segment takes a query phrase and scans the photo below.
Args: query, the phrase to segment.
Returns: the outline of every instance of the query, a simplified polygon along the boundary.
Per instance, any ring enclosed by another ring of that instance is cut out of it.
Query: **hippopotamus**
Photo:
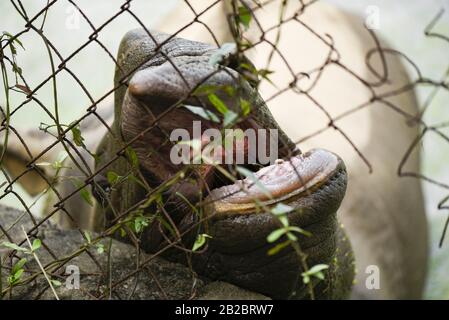
[[[279,127],[255,88],[230,66],[216,67],[209,62],[220,49],[215,46],[175,37],[162,33],[139,29],[130,31],[124,36],[118,53],[115,86],[114,118],[110,131],[92,121],[82,123],[81,132],[86,132],[86,142],[103,137],[96,149],[95,158],[80,147],[76,156],[81,165],[75,166],[70,158],[65,159],[60,177],[78,177],[81,182],[87,178],[78,167],[86,163],[91,165],[90,171],[95,173],[90,191],[96,197],[95,206],[87,210],[81,195],[70,196],[56,219],[61,226],[106,230],[118,225],[125,229],[128,220],[138,214],[152,219],[148,227],[136,234],[122,236],[119,230],[112,235],[127,242],[137,238],[140,247],[147,252],[160,253],[168,259],[191,264],[196,273],[209,278],[222,280],[277,299],[298,298],[343,298],[349,295],[354,273],[351,248],[343,228],[337,220],[336,213],[346,190],[346,170],[343,161],[333,153],[320,149],[301,152]],[[172,145],[168,143],[165,134],[181,127],[190,130],[194,121],[200,121],[204,129],[223,125],[204,119],[180,105],[174,108],[180,100],[185,105],[200,105],[213,113],[214,105],[203,97],[189,95],[190,91],[199,85],[207,87],[234,88],[236,94],[229,96],[216,91],[229,108],[237,113],[242,99],[248,101],[251,111],[236,124],[239,128],[278,129],[278,160],[272,164],[244,164],[266,188],[262,189],[248,178],[233,181],[222,175],[215,165],[201,164],[194,167],[173,164],[170,158]],[[269,250],[285,241],[284,237],[272,243],[266,242],[270,233],[282,227],[281,221],[272,211],[280,204],[289,208],[283,215],[291,228],[300,228],[300,233],[294,236],[297,249],[290,245],[275,254],[268,254]],[[316,265],[326,265],[327,269],[323,280],[304,283],[302,274]],[[187,254],[178,247],[192,248],[197,234],[205,232],[210,238],[203,250]],[[56,191],[62,199],[80,187],[62,178]],[[108,177],[112,173],[119,177],[134,176],[113,185]],[[152,197],[157,191],[160,198],[152,202]],[[201,207],[203,212],[199,214],[192,206]],[[176,180],[181,170],[184,176]],[[174,242],[179,242],[178,246],[169,246]],[[131,148],[133,156],[129,154],[128,144]]]
[[[426,273],[427,249],[426,223],[419,182],[405,183],[396,176],[395,148],[411,140],[417,128],[403,126],[397,131],[398,120],[372,107],[349,132],[364,131],[359,136],[364,142],[362,150],[381,163],[371,176],[362,173],[365,167],[348,156],[349,152],[337,138],[328,136],[317,141],[334,152],[323,150],[316,141],[296,144],[298,136],[297,123],[308,122],[308,110],[296,108],[281,109],[278,104],[302,100],[291,97],[266,104],[261,96],[269,96],[269,89],[256,87],[239,73],[238,66],[228,62],[217,70],[209,61],[221,51],[217,45],[182,38],[153,30],[137,29],[129,32],[123,37],[117,57],[114,103],[97,109],[110,130],[96,118],[87,118],[80,123],[86,148],[79,147],[74,159],[82,161],[84,168],[71,165],[68,157],[58,176],[78,177],[82,182],[95,172],[86,189],[96,197],[87,203],[71,180],[58,179],[56,199],[48,200],[48,212],[54,203],[68,195],[63,209],[54,217],[61,227],[113,231],[116,238],[135,243],[147,252],[161,254],[168,259],[188,264],[197,273],[208,278],[223,280],[277,299],[294,298],[420,298]],[[238,93],[230,97],[226,92],[216,92],[229,108],[238,114],[242,98],[249,103],[251,112],[235,125],[244,129],[278,129],[279,161],[269,165],[258,164],[246,166],[253,175],[239,176],[233,180],[212,165],[199,165],[188,170],[170,162],[171,146],[165,133],[181,127],[190,130],[192,121],[201,121],[205,128],[215,128],[217,124],[189,111],[182,105],[199,106],[211,112],[216,111],[214,104],[194,92],[201,85],[208,87],[231,88]],[[334,24],[341,19],[342,28],[355,25],[353,17],[324,7],[310,13],[309,19]],[[17,172],[30,156],[12,135],[8,147],[6,169]],[[18,181],[30,185],[29,192],[37,193],[47,186],[38,175],[30,171]],[[282,226],[282,221],[297,230],[293,241],[285,235],[273,243],[267,242],[267,237]],[[125,224],[137,214],[148,218],[152,222],[135,236]],[[367,267],[374,265],[380,269],[380,288],[368,289],[365,282]],[[348,39],[362,43],[353,55],[358,56],[368,45],[355,26]],[[317,265],[326,266],[324,274],[310,282],[304,280],[307,271]],[[407,77],[400,63],[393,59],[389,75],[398,76],[402,82]],[[198,234],[205,234],[209,237],[205,246],[197,252],[190,251]],[[417,107],[413,92],[401,97],[407,108]],[[56,146],[43,156],[51,162],[60,150]],[[221,15],[212,15],[211,26],[224,26],[225,20],[216,19]],[[47,137],[40,137],[31,153],[36,155]],[[274,214],[279,207],[288,208],[281,220]],[[229,40],[230,34],[222,27],[219,40]],[[415,153],[410,162],[415,169],[420,166]],[[276,254],[269,254],[270,249],[288,244]],[[110,173],[115,177],[127,177],[111,185]],[[379,139],[393,130],[396,134],[390,139]],[[50,178],[54,173],[47,167],[40,167]],[[197,38],[195,34],[180,34],[191,39]],[[349,173],[348,195],[343,202],[348,180]],[[118,223],[126,227],[113,230]],[[300,34],[286,33],[287,38]]]
[[[164,205],[160,213],[176,225],[186,247],[190,248],[197,233],[203,230],[211,237],[205,250],[200,253],[189,256],[194,270],[200,274],[213,279],[220,279],[275,298],[308,297],[309,287],[303,283],[301,273],[305,272],[304,262],[309,265],[326,264],[330,269],[325,281],[315,287],[316,297],[341,298],[349,293],[354,270],[349,242],[336,218],[336,213],[346,188],[346,173],[344,163],[334,154],[317,148],[302,154],[276,123],[270,112],[254,87],[229,65],[217,70],[209,61],[220,50],[214,46],[178,38],[171,38],[166,34],[139,29],[127,32],[120,46],[115,80],[116,86],[129,73],[128,85],[119,87],[115,96],[115,116],[112,132],[104,137],[97,151],[97,168],[103,168],[97,176],[99,180],[111,170],[122,177],[133,170],[125,158],[107,165],[112,156],[118,153],[125,143],[130,143],[138,160],[142,175],[150,189],[146,190],[138,182],[126,181],[111,192],[105,212],[105,226],[117,222],[117,212],[124,212],[147,197],[145,193],[167,182],[164,192]],[[254,184],[245,192],[241,191],[241,183],[250,183],[247,179],[231,181],[222,176],[214,165],[202,164],[194,168],[194,172],[185,171],[186,177],[172,181],[184,167],[172,163],[170,156],[172,145],[167,143],[167,134],[180,127],[191,130],[193,121],[201,121],[203,130],[220,125],[204,119],[184,108],[172,108],[180,101],[187,105],[199,105],[213,113],[214,105],[202,96],[191,96],[191,89],[201,87],[235,88],[235,94],[230,96],[222,92],[217,93],[230,109],[237,113],[242,98],[250,104],[251,112],[235,126],[241,128],[278,129],[279,149],[278,158],[285,160],[269,165],[252,168],[253,173],[270,192],[270,198]],[[307,256],[306,263],[292,247],[273,255],[266,253],[274,245],[266,242],[267,235],[279,228],[279,221],[269,210],[280,202],[294,209],[287,214],[290,225],[304,229],[310,236],[300,235],[301,255]],[[142,247],[149,252],[157,252],[164,249],[172,235],[163,228],[167,222],[155,221],[139,238]],[[202,216],[187,204],[198,204],[203,194],[206,226],[198,226]],[[164,253],[170,259],[185,260],[185,252],[174,249]],[[114,142],[121,136],[120,143]],[[160,54],[157,48],[161,43]]]

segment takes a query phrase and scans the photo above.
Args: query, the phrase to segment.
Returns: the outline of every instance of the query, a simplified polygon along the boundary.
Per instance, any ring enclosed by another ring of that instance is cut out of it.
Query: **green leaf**
[[[126,148],[126,153],[128,157],[131,162],[132,166],[136,168],[139,166],[139,161],[136,152],[130,146]]]
[[[230,110],[228,110],[224,115],[223,126],[226,127],[227,127],[232,124],[238,119],[239,115],[236,113]]]
[[[257,74],[262,78],[266,80],[272,84],[274,84],[269,77],[269,75],[273,74],[275,72],[270,70],[265,69],[261,69],[259,70],[258,70]]]
[[[22,269],[18,270],[15,274],[14,272],[13,278],[16,280],[19,280],[21,277],[24,271],[24,269]]]
[[[287,231],[286,236],[287,234],[288,239],[292,241],[296,241],[298,240],[296,236],[292,233]]]
[[[319,264],[314,266],[307,271],[307,274],[311,275],[315,275],[314,274],[327,269],[329,268],[329,265],[325,264]]]
[[[104,248],[104,244],[100,243],[99,242],[96,246],[97,250],[97,253],[101,255],[102,254],[103,254],[105,250]]]
[[[267,252],[268,255],[271,256],[276,254],[289,245],[290,245],[291,241],[290,240],[286,240],[288,241],[285,241],[276,245]]]
[[[107,172],[107,179],[109,183],[109,184],[114,185],[120,180],[120,176],[116,173],[112,171],[108,171],[110,172]]]
[[[25,248],[23,248],[13,243],[9,242],[2,242],[1,246],[2,246],[18,251],[25,252],[29,252],[29,250]]]
[[[195,89],[192,95],[195,96],[207,96],[208,94],[215,93],[215,94],[220,91],[226,92],[227,95],[231,97],[235,95],[235,89],[233,86],[229,85],[204,85],[204,84]]]
[[[281,228],[273,231],[267,236],[267,242],[272,243],[276,241],[285,234],[286,234],[287,230],[285,228]]]
[[[79,191],[81,196],[85,202],[92,206],[94,205],[91,194],[90,193],[86,187],[84,187]]]
[[[254,65],[250,64],[251,63],[246,63],[242,62],[241,64],[240,62],[240,67],[250,72],[250,73],[257,74],[257,70]]]
[[[316,273],[315,272],[314,276],[319,279],[322,280],[326,279],[325,278],[324,273],[320,272]]]
[[[244,6],[240,6],[238,9],[238,11],[237,22],[241,24],[246,28],[244,29],[248,29],[252,18],[250,10]]]
[[[20,279],[24,271],[22,268],[15,273],[11,275],[8,277],[8,281],[11,286],[17,283]]]
[[[51,282],[54,287],[58,287],[62,286],[62,284],[60,281],[56,280],[53,280],[52,278]]]
[[[13,285],[17,283],[20,279],[24,271],[23,267],[27,261],[27,259],[25,258],[23,258],[17,262],[13,267],[11,270],[10,275],[8,278],[8,283],[11,285]]]
[[[24,268],[23,267],[27,261],[27,259],[25,258],[23,258],[17,262],[13,267],[11,270],[11,274],[15,274],[16,273],[20,270]]]
[[[90,244],[91,242],[91,237],[89,232],[88,231],[84,231],[84,234],[86,238],[88,243]]]
[[[271,209],[271,213],[277,216],[284,215],[290,212],[295,210],[294,208],[288,205],[282,203],[278,203],[276,206]]]
[[[227,96],[233,97],[235,94],[235,88],[230,85],[226,85],[219,87],[229,95]]]
[[[325,278],[325,276],[323,272],[321,271],[328,269],[329,267],[328,265],[324,264],[319,264],[314,266],[307,271],[302,273],[303,281],[306,284],[310,282],[310,277],[316,277],[317,279],[324,280]]]
[[[4,31],[1,33],[9,38],[12,38],[14,36],[12,34],[6,31]]]
[[[310,281],[310,277],[308,275],[302,274],[303,278],[303,282],[304,284],[308,284]]]
[[[220,113],[224,115],[228,112],[228,108],[227,107],[224,103],[218,96],[213,93],[208,94],[208,96],[209,100]]]
[[[16,47],[15,47],[13,42],[9,44],[9,46],[11,50],[11,52],[13,56],[17,55],[17,51]],[[14,69],[14,63],[13,65],[13,71]]]
[[[243,175],[256,185],[265,195],[271,199],[272,197],[271,193],[268,190],[260,181],[255,175],[253,172],[243,167],[239,166],[236,167],[237,172],[238,172]]]
[[[241,99],[240,102],[241,107],[243,116],[244,116],[248,115],[251,111],[251,106],[249,102],[247,100]]]
[[[78,192],[84,201],[91,206],[93,206],[94,205],[92,196],[91,195],[88,189],[85,185],[84,187],[84,182],[80,181],[76,179],[71,179],[72,183],[74,184],[76,188],[81,188]]]
[[[18,38],[15,38],[14,41],[21,46],[24,51],[25,49],[25,48],[22,43]]]
[[[82,136],[81,131],[79,125],[74,127],[71,130],[73,136],[73,140],[76,145],[80,147],[84,147],[85,146],[83,140],[84,142],[84,138]]]
[[[212,237],[206,234],[198,234],[197,238],[193,246],[192,251],[195,252],[206,244],[207,237],[208,238],[212,238]]]
[[[61,169],[63,166],[61,162],[57,160],[55,162],[51,164],[52,168],[56,170]]]
[[[62,151],[52,165],[53,169],[58,170],[62,168],[63,168],[63,163],[68,156],[68,153],[66,151]]]
[[[144,228],[148,226],[149,224],[150,219],[147,217],[146,217],[141,214],[135,218],[134,221],[134,228],[137,234],[144,230]]]
[[[296,226],[291,226],[287,227],[287,229],[289,232],[294,232],[302,234],[309,237],[312,235],[311,233]]]
[[[204,119],[212,121],[218,123],[220,122],[219,118],[212,112],[201,107],[186,105],[184,105],[184,107],[193,113],[197,115],[198,115]]]
[[[41,240],[39,239],[35,239],[32,244],[32,248],[31,249],[33,252],[37,250],[41,247]]]
[[[208,85],[202,84],[194,90],[193,95],[196,96],[200,96],[207,95],[211,93],[215,93],[221,89],[222,87],[223,86],[213,85]]]
[[[289,226],[289,222],[287,216],[285,215],[280,215],[282,216],[278,216],[278,219],[284,227],[288,227]]]
[[[16,38],[12,41],[15,42],[23,48],[21,49],[24,49],[25,51],[25,49],[21,41],[17,38]],[[4,31],[1,33],[9,38],[13,38],[14,36],[10,33],[6,31]]]

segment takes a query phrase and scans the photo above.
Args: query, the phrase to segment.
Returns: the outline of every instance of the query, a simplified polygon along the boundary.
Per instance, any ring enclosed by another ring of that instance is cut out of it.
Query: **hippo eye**
[[[110,193],[111,189],[111,187],[108,181],[105,177],[101,175],[97,175],[94,179],[95,184],[92,184],[92,193],[94,197],[100,204],[104,205],[107,203],[106,200],[105,196]]]
[[[234,54],[232,55],[231,55],[226,59],[219,64],[221,64],[225,65],[227,67],[232,69],[236,71],[240,68],[240,61],[239,57],[235,54]]]
[[[251,86],[251,87],[255,88],[259,85],[259,80],[257,74],[257,70],[255,67],[245,56],[233,54],[227,57],[227,59],[222,60],[219,64],[222,66],[229,68],[237,72],[244,77]]]

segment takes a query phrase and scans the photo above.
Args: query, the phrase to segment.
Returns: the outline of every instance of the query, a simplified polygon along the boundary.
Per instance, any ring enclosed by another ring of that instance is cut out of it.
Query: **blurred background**
[[[449,36],[449,0],[325,0],[370,20],[373,14],[377,15],[378,24],[375,31],[389,42],[392,47],[406,53],[418,66],[423,74],[433,79],[443,79],[449,67],[449,43],[433,38],[427,38],[424,33],[425,28],[442,9],[446,9],[433,31]],[[440,250],[438,244],[448,212],[437,210],[438,202],[446,196],[448,192],[431,184],[423,182],[425,192],[427,213],[431,224],[431,234],[432,256],[426,298],[437,299],[449,299],[449,237]],[[88,40],[92,32],[91,28],[68,1],[58,1],[48,12],[45,24],[45,34],[58,50],[62,57],[66,57]],[[97,43],[91,43],[67,64],[68,69],[75,70],[76,74],[93,96],[93,99],[98,99],[111,89],[115,63]],[[29,80],[29,86],[33,88],[49,76],[52,72],[49,68],[48,54],[41,38],[30,32],[20,38],[26,50],[19,48],[17,64],[23,69],[25,79]],[[68,124],[84,113],[90,104],[87,97],[69,74],[63,72],[58,75],[58,99],[61,110],[61,122]],[[428,135],[422,145],[422,173],[444,182],[449,183],[449,144],[440,140],[437,136]],[[146,26],[150,28],[163,21],[164,17],[176,4],[177,0],[136,0],[131,3],[132,10],[137,13]],[[118,0],[77,0],[77,4],[91,21],[95,27],[99,27],[118,11],[124,1]],[[140,25],[126,13],[106,26],[99,34],[98,39],[113,53],[117,52],[120,40],[125,32]],[[50,120],[37,104],[29,103],[12,117],[12,125],[19,127],[34,125],[40,122],[50,124]],[[449,94],[441,91],[436,94],[423,120],[430,125],[449,119]],[[24,29],[24,22],[9,1],[0,1],[1,20],[0,32],[5,31],[14,34]],[[23,4],[31,18],[46,5],[47,1],[24,0]],[[53,99],[53,88],[50,81],[38,93],[39,99],[51,106]],[[422,106],[434,90],[421,87],[416,93]],[[12,196],[0,200],[2,204],[6,204],[20,208],[22,204]],[[16,106],[23,101],[23,94],[11,94],[11,105]],[[29,203],[34,202],[16,185],[16,190]],[[4,105],[4,92],[0,91],[0,104]],[[5,180],[0,173],[0,184]]]
[[[446,10],[432,31],[449,36],[449,0],[326,0],[329,2],[369,19],[371,14],[379,12],[379,29],[375,31],[389,42],[390,46],[404,53],[416,63],[424,75],[436,79],[443,79],[449,67],[449,43],[433,38],[426,37],[424,31],[429,24],[441,10]],[[431,251],[430,272],[427,285],[426,298],[431,299],[449,299],[449,276],[447,272],[449,268],[449,242],[447,237],[442,248],[437,247],[449,212],[445,210],[438,210],[437,205],[449,192],[431,184],[423,182],[427,213],[431,228]],[[423,174],[437,179],[444,182],[449,182],[449,148],[445,142],[435,135],[426,135],[421,151],[421,170]],[[449,118],[449,96],[447,92],[439,91],[435,96],[424,117],[424,121],[430,125],[443,122]],[[420,105],[424,105],[434,90],[420,86],[417,92]],[[411,69],[409,74],[414,74]],[[444,132],[449,133],[448,128]]]

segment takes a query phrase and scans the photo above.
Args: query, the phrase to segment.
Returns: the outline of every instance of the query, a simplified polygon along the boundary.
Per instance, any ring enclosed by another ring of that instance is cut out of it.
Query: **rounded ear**
[[[41,192],[45,190],[48,185],[44,179],[34,170],[31,170],[19,178],[17,182],[24,188],[26,192],[32,196],[36,196]],[[2,162],[1,166],[4,167],[12,179],[16,178],[23,173],[27,169],[26,167],[27,161],[7,152]]]
[[[10,178],[13,179],[20,177],[17,181],[30,196],[35,196],[46,189],[49,186],[43,176],[50,182],[53,176],[53,171],[50,165],[46,166],[41,166],[37,169],[29,170],[27,164],[42,151],[43,146],[49,146],[51,143],[49,135],[43,135],[39,130],[32,130],[20,135],[24,142],[25,141],[27,149],[14,131],[10,131],[6,148],[4,148],[5,139],[4,138],[4,132],[0,132],[0,152],[4,155],[0,165],[1,169],[5,169]],[[53,163],[56,159],[60,148],[55,147],[38,159],[37,163]]]

